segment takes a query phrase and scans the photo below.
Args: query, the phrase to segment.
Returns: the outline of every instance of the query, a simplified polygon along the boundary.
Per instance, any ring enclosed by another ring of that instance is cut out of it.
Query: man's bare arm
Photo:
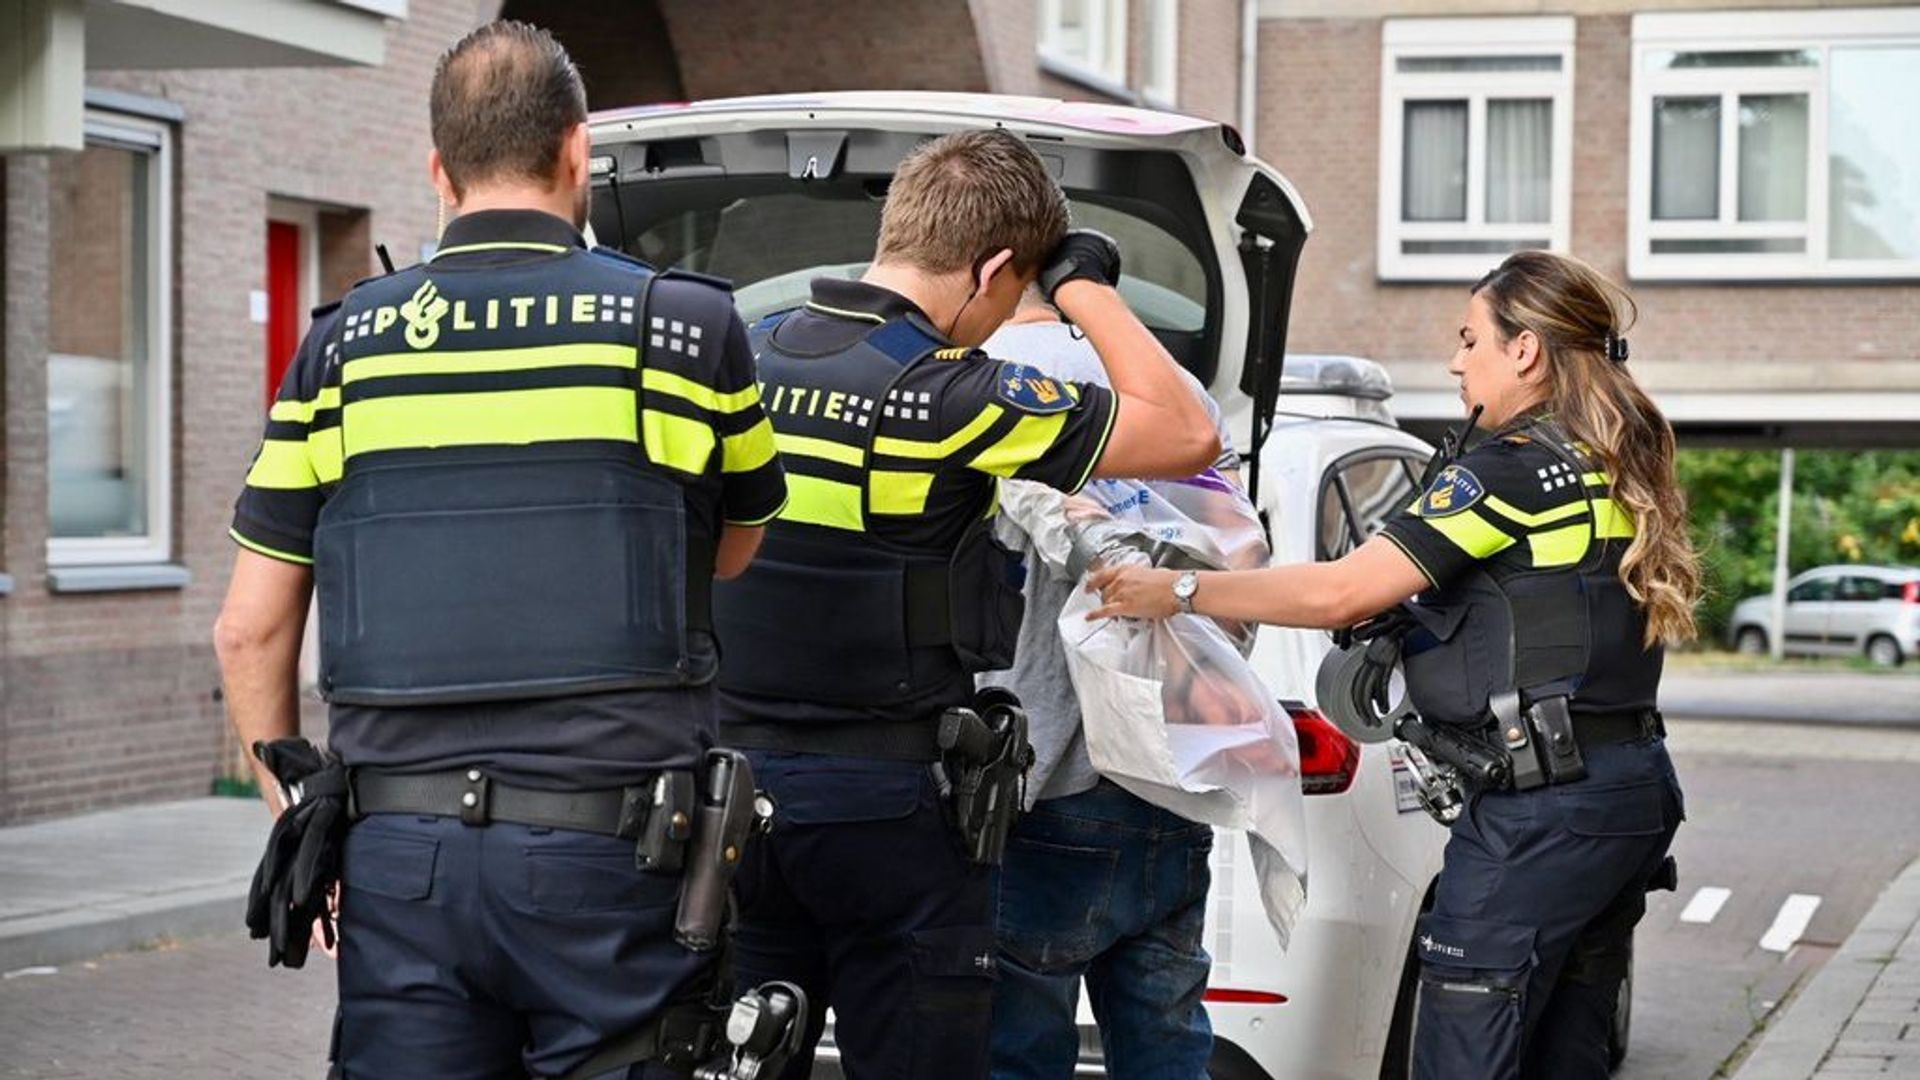
[[[270,558],[245,549],[238,552],[228,592],[214,628],[215,649],[221,666],[228,716],[243,746],[249,748],[248,759],[268,806],[276,816],[283,809],[276,779],[249,751],[254,742],[292,736],[298,733],[298,660],[311,589],[310,568]]]

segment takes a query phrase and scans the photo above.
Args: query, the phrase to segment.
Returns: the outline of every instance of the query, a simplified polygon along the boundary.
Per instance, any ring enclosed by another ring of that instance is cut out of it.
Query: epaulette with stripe
[[[945,361],[955,361],[969,359],[984,359],[987,355],[982,349],[961,346],[936,349],[932,354],[934,359]]]

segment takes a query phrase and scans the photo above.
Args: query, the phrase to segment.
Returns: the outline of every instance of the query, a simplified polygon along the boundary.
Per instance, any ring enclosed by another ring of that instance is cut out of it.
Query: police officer
[[[1414,1073],[1425,1078],[1602,1078],[1608,1073],[1609,1027],[1648,885],[1671,868],[1664,857],[1684,812],[1655,704],[1665,642],[1690,638],[1700,579],[1687,534],[1685,499],[1673,480],[1673,432],[1625,366],[1624,293],[1582,262],[1543,252],[1515,253],[1474,287],[1450,371],[1492,435],[1438,472],[1428,489],[1370,540],[1337,562],[1195,577],[1151,570],[1102,571],[1092,580],[1107,602],[1094,616],[1163,616],[1181,607],[1216,616],[1306,627],[1347,627],[1421,593],[1420,603],[1397,608],[1408,695],[1423,724],[1468,741],[1500,766],[1481,780],[1456,824],[1417,942],[1422,968]]]
[[[883,210],[876,258],[861,280],[815,279],[807,305],[754,327],[764,395],[793,491],[752,571],[717,592],[723,739],[754,751],[755,772],[778,805],[773,831],[741,871],[737,962],[743,982],[789,978],[836,1012],[836,1042],[852,1076],[872,1077],[985,1076],[994,964],[991,875],[957,844],[933,769],[938,717],[972,699],[974,671],[1008,664],[1020,620],[1020,569],[991,535],[997,480],[1018,477],[1076,491],[1090,475],[1189,476],[1212,463],[1220,447],[1204,410],[1168,356],[1114,292],[1119,253],[1104,236],[1067,233],[1067,200],[1036,154],[1005,131],[969,131],[929,141],[899,165]],[[1113,388],[1059,382],[1013,360],[995,360],[974,348],[1008,317],[1035,276],[1103,356]],[[796,1056],[786,1076],[808,1076],[811,1050]]]
[[[331,699],[330,746],[351,770],[356,823],[346,835],[339,905],[337,1068],[345,1078],[563,1076],[652,1023],[714,979],[711,960],[673,941],[678,875],[636,869],[636,842],[659,778],[691,769],[715,741],[710,581],[744,570],[786,491],[744,333],[726,288],[585,248],[589,145],[584,87],[568,55],[544,30],[499,21],[474,31],[441,57],[431,87],[433,183],[456,212],[432,261],[356,285],[341,302],[319,309],[276,402],[235,513],[231,535],[241,546],[216,633],[232,721],[244,743],[292,735],[298,724],[295,668],[311,583],[319,593],[322,691]]]

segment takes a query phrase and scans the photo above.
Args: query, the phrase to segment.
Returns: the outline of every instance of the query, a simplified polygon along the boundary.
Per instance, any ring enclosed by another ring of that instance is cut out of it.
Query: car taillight
[[[1905,583],[1902,593],[1902,600],[1908,604],[1920,604],[1920,580],[1915,580]]]
[[[1212,1003],[1235,1004],[1285,1004],[1289,1000],[1285,995],[1271,992],[1237,989],[1208,987],[1204,993],[1204,1001]]]
[[[1309,794],[1331,794],[1345,792],[1352,785],[1360,760],[1360,746],[1342,733],[1317,710],[1293,703],[1286,703],[1285,707],[1293,720],[1299,744],[1303,793]]]

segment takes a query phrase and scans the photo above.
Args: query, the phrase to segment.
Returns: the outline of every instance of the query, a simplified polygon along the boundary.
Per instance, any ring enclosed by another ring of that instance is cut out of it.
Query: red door
[[[301,320],[301,228],[296,224],[269,220],[267,236],[267,283],[268,303],[265,395],[270,408],[298,346]]]

